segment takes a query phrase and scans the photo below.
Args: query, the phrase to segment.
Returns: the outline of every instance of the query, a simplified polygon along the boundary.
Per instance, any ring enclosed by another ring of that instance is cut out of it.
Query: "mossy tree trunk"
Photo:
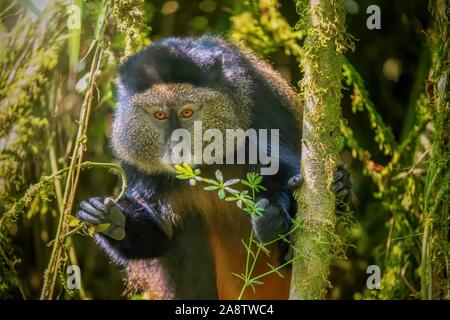
[[[450,64],[449,32],[450,28],[450,0],[430,0],[429,5],[430,11],[434,21],[434,27],[430,34],[432,62],[432,66],[427,84],[427,92],[432,110],[433,138],[432,154],[426,178],[422,205],[424,232],[422,246],[421,277],[421,289],[422,299],[450,299],[450,284],[448,276],[449,268],[449,227],[450,205],[450,96],[450,84],[449,80]]]
[[[291,286],[290,299],[319,299],[324,298],[328,285],[328,275],[334,239],[335,219],[335,196],[330,189],[333,179],[333,173],[336,167],[340,138],[341,108],[340,110],[342,66],[342,53],[345,47],[344,8],[342,0],[310,0],[307,5],[298,3],[300,13],[306,7],[306,14],[302,23],[306,23],[307,36],[302,56],[301,65],[304,75],[301,85],[302,98],[304,107],[301,171],[305,180],[295,195],[299,205],[298,218],[302,225],[295,238],[295,254],[298,258],[293,264],[293,272]]]

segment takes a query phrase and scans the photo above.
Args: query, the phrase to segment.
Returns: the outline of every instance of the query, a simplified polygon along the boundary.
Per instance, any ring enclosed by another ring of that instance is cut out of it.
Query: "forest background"
[[[71,3],[81,9],[78,16],[65,1],[0,1],[0,298],[41,298],[43,288],[52,288],[54,298],[121,298],[124,290],[123,274],[94,243],[89,234],[64,237],[74,226],[70,220],[60,221],[61,212],[73,213],[79,200],[99,195],[119,194],[117,170],[108,139],[115,104],[114,81],[118,64],[125,56],[158,39],[173,36],[219,35],[243,43],[267,61],[296,87],[302,78],[300,63],[306,31],[303,24],[305,1],[238,0],[164,1],[118,0],[89,1],[75,0]],[[448,229],[450,182],[448,79],[449,70],[448,35],[449,4],[445,0],[430,1],[342,0],[346,15],[348,48],[343,67],[342,111],[343,115],[341,156],[352,175],[356,202],[350,230],[343,235],[348,243],[345,256],[333,261],[329,279],[332,285],[327,294],[330,299],[371,299],[449,298]],[[82,271],[83,290],[72,290],[64,286],[66,264],[78,264]],[[381,290],[368,290],[366,283],[368,265],[379,265],[382,272]],[[114,164],[110,166],[87,165],[80,173],[71,165],[73,150],[81,150],[83,161]],[[367,21],[371,14],[365,11],[371,4],[381,8],[380,29],[368,29]],[[64,174],[75,175],[77,187],[66,192]],[[79,131],[80,123],[85,123],[84,130]],[[64,236],[53,241],[56,233]],[[87,110],[84,119],[79,113]],[[61,251],[52,249],[61,245]]]

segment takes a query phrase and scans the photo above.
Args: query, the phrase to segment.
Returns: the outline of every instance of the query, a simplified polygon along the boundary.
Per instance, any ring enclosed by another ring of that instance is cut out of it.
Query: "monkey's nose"
[[[164,148],[163,153],[161,158],[162,162],[173,165],[187,163],[191,163],[193,158],[191,154],[190,145],[189,143],[185,143],[182,141],[173,141],[169,139],[166,143]]]

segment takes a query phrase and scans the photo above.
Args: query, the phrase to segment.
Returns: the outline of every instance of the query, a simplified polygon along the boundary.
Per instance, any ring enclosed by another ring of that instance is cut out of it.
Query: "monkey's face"
[[[198,154],[194,152],[195,137],[198,137],[200,126],[202,135],[207,129],[218,129],[224,137],[226,129],[247,129],[250,123],[249,114],[244,106],[237,106],[227,94],[209,88],[197,87],[190,84],[156,84],[146,91],[131,96],[120,103],[116,112],[113,125],[112,136],[113,149],[119,158],[128,162],[149,173],[174,171],[172,149],[178,142],[173,140],[173,132],[180,132],[189,133],[191,138],[190,149],[190,164],[200,163],[197,158]],[[202,160],[207,163],[207,158]],[[195,135],[194,126],[197,131]]]

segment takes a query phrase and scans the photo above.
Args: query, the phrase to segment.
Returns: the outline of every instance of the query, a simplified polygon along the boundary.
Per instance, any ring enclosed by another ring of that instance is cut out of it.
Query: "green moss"
[[[147,7],[144,11],[145,1],[143,0],[117,0],[113,2],[113,12],[115,17],[118,30],[120,32],[125,36],[125,43],[124,56],[127,56],[137,51],[144,46],[150,43],[148,36],[151,30],[148,23],[150,22],[153,10]]]
[[[302,252],[305,258],[294,262],[290,298],[295,299],[320,299],[324,297],[330,284],[328,278],[329,267],[334,259],[342,256],[344,242],[336,230],[337,218],[335,214],[335,197],[329,189],[332,183],[332,176],[337,164],[337,158],[342,140],[340,132],[341,116],[340,102],[342,53],[348,48],[346,31],[344,22],[343,1],[320,1],[306,5],[297,0],[297,8],[309,8],[303,13],[298,26],[306,29],[306,38],[302,51],[300,64],[304,77],[300,83],[302,103],[304,107],[302,147],[302,172],[305,180],[296,196],[303,209],[298,213],[303,222],[302,232],[296,235],[296,251]]]
[[[293,55],[299,59],[301,54],[301,47],[298,42],[304,37],[304,30],[293,30],[291,27],[280,13],[278,7],[278,2],[271,0],[261,0],[259,1],[253,0],[244,2],[243,11],[231,17],[232,27],[229,33],[229,38],[238,42],[243,42],[254,51],[264,57],[276,51],[283,50],[288,55]]]
[[[450,42],[449,38],[450,16],[450,1],[442,0],[430,1],[429,9],[434,19],[434,28],[430,35],[432,63],[427,86],[427,92],[432,112],[432,122],[433,126],[431,158],[425,181],[422,206],[424,231],[422,246],[422,256],[420,268],[421,282],[421,294],[423,299],[449,298],[450,286],[448,279],[448,260],[450,252],[448,235],[450,210],[450,150],[450,66],[449,62]]]

